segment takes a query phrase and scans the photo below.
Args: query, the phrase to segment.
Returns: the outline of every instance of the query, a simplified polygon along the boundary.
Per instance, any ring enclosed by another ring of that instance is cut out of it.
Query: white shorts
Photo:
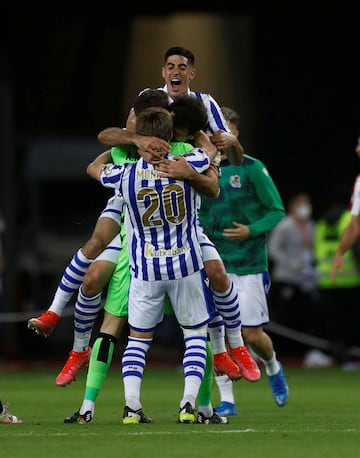
[[[118,223],[119,227],[121,228],[123,221],[123,208],[124,204],[123,197],[119,193],[108,199],[108,201],[106,206],[103,210],[99,217],[100,218],[105,217],[113,219],[114,221]]]
[[[244,275],[228,274],[238,292],[240,308],[240,318],[243,327],[260,327],[269,323],[268,295],[270,287],[270,277],[267,271],[263,273]]]
[[[115,236],[113,240],[109,243],[105,249],[95,260],[96,261],[108,261],[117,264],[118,259],[120,252],[122,248],[120,233],[119,234]]]
[[[205,297],[205,285],[203,272],[198,271],[189,276],[173,280],[145,281],[132,277],[130,283],[128,313],[128,321],[130,328],[140,332],[150,332],[163,320],[164,312],[165,296],[168,295],[172,305],[177,320],[182,327],[189,328],[196,328],[205,325],[209,320],[209,313]]]
[[[202,226],[198,226],[197,229],[198,240],[200,245],[203,259],[203,263],[204,262],[211,260],[219,260],[222,262],[219,254],[215,246],[208,237],[203,230]]]
[[[119,254],[122,246],[120,234],[120,230],[123,222],[123,204],[124,206],[123,197],[119,194],[117,194],[110,198],[109,198],[106,206],[103,210],[99,217],[99,219],[104,217],[113,219],[119,226],[119,234],[115,236],[113,240],[109,243],[105,249],[94,261],[108,261],[116,264],[118,259]]]

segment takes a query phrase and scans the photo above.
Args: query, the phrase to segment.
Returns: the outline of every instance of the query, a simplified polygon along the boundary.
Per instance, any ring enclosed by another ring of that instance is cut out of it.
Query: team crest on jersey
[[[238,175],[232,175],[230,178],[230,185],[235,188],[239,188],[243,185],[241,185],[240,176]]]
[[[115,165],[113,164],[108,164],[103,167],[103,173],[106,175],[110,175]]]

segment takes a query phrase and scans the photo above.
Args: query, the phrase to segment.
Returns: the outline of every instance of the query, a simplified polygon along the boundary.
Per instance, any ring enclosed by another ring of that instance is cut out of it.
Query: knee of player
[[[102,278],[103,278],[102,270],[94,263],[88,271],[85,276],[83,280],[82,289],[85,294],[91,296],[95,295],[102,291],[103,284]]]
[[[247,327],[242,326],[241,330],[243,338],[246,344],[251,345],[256,344],[258,341],[260,337],[261,332],[261,328],[257,328]]]
[[[219,292],[223,292],[227,291],[230,285],[230,281],[224,266],[222,262],[217,260],[211,260],[204,263],[205,270],[208,277],[210,286],[214,291]]]
[[[230,282],[226,272],[220,269],[218,270],[212,270],[208,275],[210,287],[215,291],[218,292],[224,292],[228,290],[230,285]]]

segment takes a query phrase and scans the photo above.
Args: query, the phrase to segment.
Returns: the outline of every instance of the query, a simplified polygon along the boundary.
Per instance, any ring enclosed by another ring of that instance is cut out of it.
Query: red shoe
[[[216,354],[213,355],[214,363],[214,369],[218,376],[227,374],[230,379],[235,380],[241,378],[242,374],[241,370],[236,363],[232,360],[227,352]]]
[[[82,352],[77,352],[73,350],[69,353],[69,356],[65,365],[59,374],[56,379],[56,386],[65,386],[70,384],[77,379],[76,378],[79,371],[82,367],[88,367],[91,353],[91,349],[89,346],[86,351]]]
[[[34,330],[38,335],[42,335],[47,338],[53,331],[56,325],[60,318],[56,313],[48,310],[41,315],[37,318],[31,318],[28,322],[28,328]]]
[[[250,382],[254,382],[259,380],[261,376],[260,370],[256,362],[252,357],[248,351],[245,345],[235,348],[229,347],[229,352],[231,356],[236,363],[240,367],[242,377]]]

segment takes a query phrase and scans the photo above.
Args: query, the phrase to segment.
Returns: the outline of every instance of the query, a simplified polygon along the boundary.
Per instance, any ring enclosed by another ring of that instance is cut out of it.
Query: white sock
[[[126,402],[127,407],[128,407],[131,409],[136,411],[142,409],[142,406],[140,400],[136,397],[128,396]]]
[[[230,403],[235,404],[235,400],[233,390],[233,383],[231,379],[226,375],[215,376],[215,380],[219,390],[221,401],[228,402]]]
[[[213,415],[213,408],[211,404],[210,405],[204,406],[198,406],[198,412],[203,414],[206,418],[211,418]]]
[[[92,401],[88,400],[84,400],[82,405],[79,411],[79,412],[82,416],[86,412],[90,410],[92,414],[92,416],[94,415],[95,405],[96,404]]]
[[[226,333],[229,345],[232,348],[237,348],[244,345],[244,341],[241,333],[241,329],[240,327],[238,328],[226,328]]]
[[[189,402],[193,408],[195,408],[196,400],[194,396],[188,395],[184,395],[180,402],[179,407],[181,410],[185,405],[185,404]]]
[[[220,333],[218,328],[212,329],[208,328],[208,332],[210,339],[211,347],[214,355],[215,354],[219,354],[225,352],[226,352],[225,337]]]
[[[278,373],[280,369],[280,365],[276,358],[276,355],[274,351],[273,356],[269,361],[266,361],[262,359],[262,361],[265,367],[266,374],[269,376],[270,376],[274,375]]]

